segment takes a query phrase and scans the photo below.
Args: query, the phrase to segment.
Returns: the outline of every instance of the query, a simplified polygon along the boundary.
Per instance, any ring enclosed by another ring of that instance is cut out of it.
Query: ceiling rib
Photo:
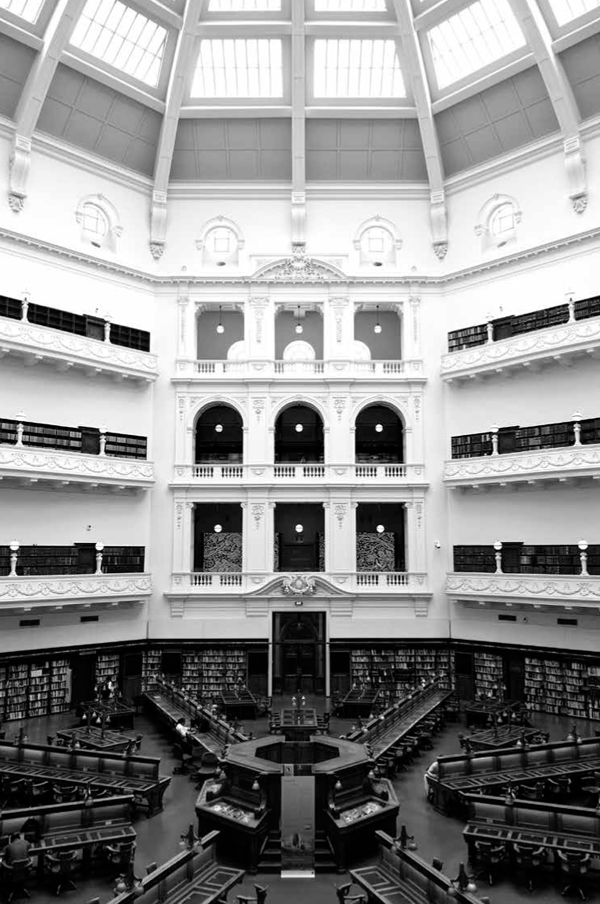
[[[569,182],[569,195],[574,211],[581,214],[586,208],[588,196],[584,154],[580,128],[580,116],[576,101],[560,60],[552,48],[552,40],[548,27],[539,10],[534,7],[530,0],[509,0],[510,5],[521,26],[532,51],[550,98],[563,135],[563,142],[566,169]]]
[[[180,113],[186,84],[190,81],[193,49],[197,34],[199,19],[208,0],[187,0],[182,27],[178,37],[167,93],[165,113],[162,121],[155,163],[154,180],[151,208],[150,250],[153,257],[159,260],[164,250],[166,235],[167,209],[167,189]]]
[[[405,70],[410,79],[421,135],[430,187],[430,211],[433,247],[437,257],[442,260],[447,253],[448,243],[447,214],[444,184],[444,174],[440,148],[423,57],[417,34],[414,28],[410,0],[393,0],[394,6],[400,29],[403,57],[406,61]]]
[[[62,0],[57,5],[48,23],[41,47],[30,71],[21,93],[15,114],[15,132],[9,166],[9,205],[14,212],[22,211],[26,197],[31,154],[31,139],[42,107],[61,56],[87,0]]]
[[[306,140],[305,136],[306,124],[306,72],[304,4],[292,3],[291,71],[292,122],[291,127],[292,163],[291,222],[292,247],[304,247],[306,242]]]

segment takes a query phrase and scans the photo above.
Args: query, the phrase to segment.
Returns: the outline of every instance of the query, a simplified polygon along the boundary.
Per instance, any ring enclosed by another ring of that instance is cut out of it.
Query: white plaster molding
[[[105,216],[109,227],[105,236],[97,236],[87,234],[82,226],[82,239],[89,241],[97,239],[101,247],[107,248],[112,251],[116,251],[116,239],[122,235],[123,231],[118,212],[115,206],[103,195],[99,193],[82,197],[79,202],[75,211],[75,216],[77,223],[81,225],[84,221],[85,207],[88,203],[100,209]]]
[[[359,598],[363,595],[372,599],[378,596],[385,598],[397,597],[396,604],[401,607],[403,599],[410,605],[430,599],[432,595],[428,585],[428,574],[422,573],[350,572],[318,573],[302,574],[302,586],[310,587],[309,595],[320,603],[333,598]],[[275,600],[285,599],[287,594],[282,587],[284,582],[294,581],[298,576],[272,572],[266,573],[229,572],[224,573],[197,572],[193,573],[173,572],[171,580],[171,590],[164,595],[170,599],[212,596],[243,596],[258,599],[268,598]]]
[[[441,375],[444,380],[465,379],[481,374],[492,374],[508,367],[526,367],[536,361],[552,363],[552,359],[558,359],[584,352],[592,352],[600,346],[600,318],[593,318],[541,330],[460,351],[444,354],[441,363]]]
[[[433,244],[433,249],[435,254],[438,260],[444,260],[446,256],[448,249],[448,242],[438,242]]]
[[[107,599],[113,600],[118,598],[124,602],[150,596],[152,592],[152,582],[150,574],[134,574],[130,575],[116,574],[90,575],[22,577],[0,577],[0,613],[9,604],[33,604],[37,601],[76,601],[80,600],[100,602]]]
[[[9,163],[9,204],[14,213],[23,209],[24,199],[27,195],[27,184],[31,160],[31,139],[15,133],[13,140]]]
[[[393,243],[393,247],[395,251],[400,251],[402,247],[402,240],[399,236],[397,226],[390,220],[377,214],[361,223],[355,233],[353,240],[353,245],[356,251],[360,251],[362,237],[366,231],[373,227],[378,227],[387,231],[391,236]]]
[[[25,321],[17,321],[0,318],[0,341],[4,350],[31,359],[34,364],[36,359],[58,363],[66,362],[89,371],[102,372],[129,377],[147,382],[154,381],[158,375],[158,361],[155,355],[49,328],[31,324]]]
[[[293,253],[291,257],[280,259],[261,268],[250,277],[251,281],[269,283],[273,282],[288,283],[316,283],[347,282],[347,276],[340,270],[324,261],[306,256],[304,246],[298,245],[293,248]]]
[[[200,232],[200,237],[196,240],[195,244],[197,251],[203,251],[206,243],[206,238],[209,232],[215,228],[222,227],[227,228],[233,232],[236,238],[238,251],[244,248],[245,241],[240,227],[235,221],[222,215],[219,215],[206,222],[203,226]]]
[[[144,460],[124,459],[62,451],[0,445],[0,477],[36,476],[42,480],[63,482],[68,477],[68,482],[89,484],[120,485],[135,487],[150,487],[154,482],[154,464]]]
[[[444,465],[444,481],[447,486],[467,486],[548,480],[556,481],[560,478],[569,478],[594,477],[600,480],[600,445],[564,447],[533,452],[525,452],[446,461]]]
[[[274,464],[207,463],[203,464],[175,464],[170,485],[176,489],[219,486],[224,493],[227,487],[234,488],[272,485],[290,488],[301,497],[308,487],[324,489],[329,486],[354,486],[357,479],[366,488],[398,488],[407,489],[413,487],[424,488],[428,486],[425,468],[423,464],[382,463],[340,464],[306,464],[290,463]]]
[[[544,601],[550,603],[565,600],[576,604],[588,602],[598,604],[600,600],[600,580],[596,577],[553,575],[542,575],[464,574],[450,573],[447,577],[445,590],[448,596],[456,600],[471,599],[517,602],[524,605],[529,601],[537,603]]]

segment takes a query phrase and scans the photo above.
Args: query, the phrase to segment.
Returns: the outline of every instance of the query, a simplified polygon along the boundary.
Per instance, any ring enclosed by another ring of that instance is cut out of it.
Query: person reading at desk
[[[4,854],[4,862],[11,863],[17,860],[27,859],[29,855],[30,844],[19,832],[15,832],[10,837],[9,843]]]
[[[178,719],[175,726],[175,730],[182,739],[182,740],[187,739],[189,729],[185,726],[185,718],[181,717],[183,718]]]

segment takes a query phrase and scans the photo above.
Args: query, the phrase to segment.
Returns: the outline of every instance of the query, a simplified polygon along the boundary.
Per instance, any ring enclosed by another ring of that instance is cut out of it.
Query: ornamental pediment
[[[248,596],[288,599],[311,600],[317,598],[327,598],[351,595],[350,590],[350,577],[348,577],[348,590],[343,589],[344,575],[337,576],[336,581],[341,587],[326,579],[321,575],[301,574],[286,574],[278,576],[254,591],[250,590]]]
[[[347,277],[341,270],[326,262],[316,258],[306,256],[302,250],[295,251],[291,256],[270,262],[261,268],[251,277],[252,281],[267,282],[298,283],[326,283],[347,281]]]

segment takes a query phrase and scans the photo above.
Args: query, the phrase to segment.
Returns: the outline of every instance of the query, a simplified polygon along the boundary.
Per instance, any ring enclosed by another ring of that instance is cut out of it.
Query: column
[[[272,462],[272,437],[269,431],[270,405],[268,395],[263,387],[250,385],[248,399],[249,418],[244,438],[245,444],[245,450],[244,461],[249,464],[266,464]]]
[[[406,533],[406,549],[407,555],[406,570],[410,572],[419,572],[423,573],[427,571],[427,565],[425,541],[424,508],[424,497],[405,503],[406,515],[405,529]]]
[[[244,570],[251,574],[267,574],[273,572],[273,511],[264,494],[250,491],[244,510]]]
[[[356,555],[356,505],[350,502],[347,494],[336,496],[333,492],[328,502],[324,503],[325,515],[325,568],[330,573],[349,573],[355,571]]]
[[[330,424],[328,457],[327,461],[331,464],[341,464],[348,465],[354,462],[355,457],[354,450],[354,426],[351,421],[350,383],[336,383],[329,397],[329,420]]]
[[[173,547],[173,572],[191,573],[193,567],[192,548],[194,503],[176,497],[174,501],[174,524]]]
[[[196,307],[187,294],[179,296],[177,300],[178,310],[178,326],[177,357],[181,359],[188,359],[195,360],[197,356],[196,315]]]
[[[353,358],[352,344],[354,338],[353,307],[348,296],[332,296],[325,301],[324,310],[324,360],[347,360]]]
[[[409,297],[409,304],[401,309],[402,317],[402,359],[420,359],[422,355],[421,348],[421,296],[412,294]]]
[[[246,343],[249,360],[255,360],[270,361],[274,359],[274,323],[273,304],[267,295],[250,297],[245,309],[245,327]]]

